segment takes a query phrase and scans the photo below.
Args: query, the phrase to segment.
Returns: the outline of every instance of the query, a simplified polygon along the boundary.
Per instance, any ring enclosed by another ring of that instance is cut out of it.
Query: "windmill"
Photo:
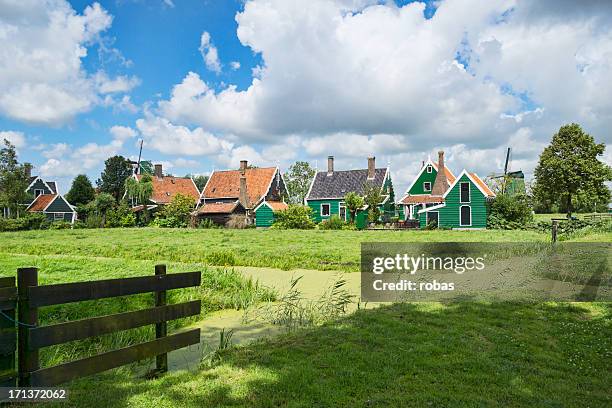
[[[507,147],[506,155],[503,174],[493,174],[488,177],[491,183],[499,186],[499,190],[503,193],[514,195],[520,193],[524,195],[526,191],[525,186],[524,174],[522,170],[510,171],[511,160],[512,156],[512,147]]]

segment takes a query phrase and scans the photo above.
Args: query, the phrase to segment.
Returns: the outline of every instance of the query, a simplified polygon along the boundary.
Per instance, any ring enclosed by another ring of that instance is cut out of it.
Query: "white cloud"
[[[240,69],[241,65],[239,61],[231,61],[230,64],[230,66],[232,70],[236,70]]]
[[[174,8],[175,6],[174,2],[171,0],[163,0],[163,4],[167,6],[167,7]]]
[[[18,149],[25,147],[26,143],[26,138],[22,132],[14,131],[0,131],[0,146],[4,147],[4,140],[6,139]]]
[[[80,15],[64,0],[52,0],[44,2],[33,0],[3,2],[0,11],[0,86],[0,113],[13,119],[29,123],[56,126],[69,122],[75,115],[88,111],[101,102],[99,93],[126,91],[136,85],[138,79],[121,76],[112,80],[102,73],[91,77],[85,70],[81,61],[87,54],[87,48],[95,42],[100,42],[101,34],[111,26],[112,18],[97,2],[87,6]]]
[[[217,49],[211,41],[210,34],[206,31],[204,31],[201,36],[200,45],[199,50],[204,60],[206,67],[217,74],[221,72],[221,64],[218,55]]]
[[[115,125],[110,128],[110,132],[115,140],[125,141],[129,139],[134,138],[138,133],[136,130],[130,127]]]

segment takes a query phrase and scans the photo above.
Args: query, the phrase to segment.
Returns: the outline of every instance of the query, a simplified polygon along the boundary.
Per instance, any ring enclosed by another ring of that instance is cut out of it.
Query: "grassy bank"
[[[186,263],[202,263],[210,265],[234,265],[291,269],[298,268],[328,270],[358,271],[360,259],[360,242],[383,242],[521,242],[544,241],[549,239],[548,235],[532,231],[355,231],[281,230],[209,230],[144,228],[137,229],[60,230],[56,231],[30,231],[0,234],[1,251],[7,253],[18,253],[34,255],[58,254],[145,260],[163,260]]]
[[[456,406],[469,407],[492,406],[519,407],[525,406],[572,407],[609,406],[612,402],[612,370],[609,364],[612,347],[611,308],[609,304],[496,304],[462,303],[458,304],[402,304],[371,310],[362,310],[351,316],[318,328],[300,331],[271,340],[223,352],[217,364],[192,373],[174,373],[155,380],[136,379],[126,374],[109,373],[93,379],[79,381],[71,386],[71,405],[82,406],[134,407],[271,406],[381,407],[392,406]]]
[[[24,255],[0,253],[0,276],[15,276],[15,272],[18,267],[30,266],[39,267],[39,285],[151,275],[154,273],[154,265],[165,261],[144,261],[116,258],[96,258],[74,255]],[[241,309],[252,303],[271,298],[275,295],[268,289],[262,288],[252,281],[246,280],[238,273],[230,269],[209,267],[196,263],[191,264],[168,262],[168,273],[194,271],[202,271],[202,283],[200,287],[168,291],[168,303],[178,303],[190,300],[202,299],[202,315],[214,311],[229,308]],[[53,306],[41,308],[39,312],[39,321],[43,324],[55,323],[108,314],[141,309],[154,306],[153,294],[146,294]],[[43,366],[52,365],[65,361],[152,339],[154,335],[153,325],[142,328],[46,348],[41,351],[41,362]],[[168,324],[171,331],[196,319],[193,317],[173,321]]]

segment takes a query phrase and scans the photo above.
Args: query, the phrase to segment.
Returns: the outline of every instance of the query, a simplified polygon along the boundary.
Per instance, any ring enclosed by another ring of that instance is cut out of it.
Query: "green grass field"
[[[191,372],[173,372],[153,381],[140,378],[130,369],[119,369],[68,384],[71,393],[69,406],[150,407],[199,406],[367,406],[502,406],[591,407],[612,405],[612,305],[605,303],[560,304],[556,303],[533,304],[465,302],[445,304],[436,303],[402,304],[364,310],[318,327],[299,330],[279,337],[220,352],[216,361]],[[360,241],[411,242],[439,241],[546,242],[549,236],[531,231],[366,231],[178,230],[140,229],[36,231],[0,234],[0,275],[14,275],[17,267],[38,266],[42,284],[152,274],[155,263],[167,263],[169,272],[203,270],[203,286],[174,293],[170,303],[201,297],[205,312],[227,308],[238,308],[275,295],[220,264],[291,269],[295,268],[358,271]],[[151,330],[145,328],[47,349],[42,356],[44,366],[152,338]],[[41,309],[41,322],[52,322],[151,306],[152,296],[135,296],[114,301],[91,302]],[[579,241],[611,242],[612,234],[600,232],[578,236]],[[180,320],[173,328],[190,322]]]

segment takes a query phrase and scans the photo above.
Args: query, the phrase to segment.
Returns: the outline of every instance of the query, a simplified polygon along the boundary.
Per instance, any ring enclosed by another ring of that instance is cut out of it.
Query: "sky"
[[[427,157],[437,158],[437,150],[445,150],[447,164],[457,175],[464,168],[483,176],[502,172],[506,148],[512,147],[511,170],[523,170],[530,178],[541,151],[561,125],[576,121],[599,142],[608,144],[603,160],[612,165],[612,1],[529,0],[447,0],[426,2],[390,0],[115,0],[100,1],[32,0],[0,0],[0,136],[16,145],[21,162],[32,162],[35,173],[59,182],[61,192],[67,192],[74,175],[85,173],[95,182],[106,158],[118,154],[137,159],[139,140],[143,140],[143,159],[163,164],[165,172],[180,176],[187,174],[208,174],[215,169],[237,168],[242,158],[257,166],[279,166],[285,171],[295,160],[305,160],[323,170],[328,154],[336,157],[335,169],[366,168],[368,156],[376,156],[377,167],[390,166],[396,190],[402,194]]]

